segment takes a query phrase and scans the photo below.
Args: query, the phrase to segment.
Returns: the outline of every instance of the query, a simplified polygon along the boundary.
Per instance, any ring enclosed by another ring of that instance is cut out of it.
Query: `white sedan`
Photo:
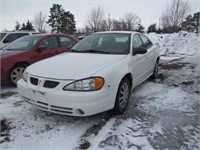
[[[144,35],[136,32],[122,31],[111,31],[107,32],[98,32],[86,37],[73,47],[71,51],[36,63],[28,67],[24,72],[23,79],[19,80],[17,84],[19,94],[21,98],[39,109],[55,113],[74,116],[87,116],[99,113],[104,111],[111,110],[116,114],[120,114],[124,112],[127,106],[132,89],[150,77],[156,78],[158,73],[159,55],[159,49],[158,45],[152,43],[150,39]]]

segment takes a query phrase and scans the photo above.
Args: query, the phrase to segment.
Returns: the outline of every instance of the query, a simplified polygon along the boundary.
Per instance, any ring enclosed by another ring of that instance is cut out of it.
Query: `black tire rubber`
[[[16,83],[17,83],[18,80],[17,80],[17,76],[16,79],[17,81],[16,80],[15,82],[12,76],[12,74],[17,74],[13,72],[16,70],[19,70],[20,71],[20,73],[22,69],[25,70],[25,68],[29,65],[22,63],[22,64],[18,64],[13,67],[10,72],[8,80],[9,84],[16,87]],[[18,76],[20,76],[23,77],[21,76],[23,73],[22,71],[22,74]],[[21,69],[21,70],[20,70],[18,69]]]
[[[131,93],[131,89],[130,82],[128,79],[128,78],[125,77],[125,79],[124,77],[120,83],[119,87],[118,88],[117,94],[115,102],[115,105],[113,109],[112,108],[112,113],[116,115],[122,114],[126,109],[128,104]],[[128,88],[127,94],[128,94],[126,98],[127,98],[127,101],[123,107],[120,105],[120,101],[121,93],[120,93],[123,87],[123,86],[127,86]]]
[[[159,64],[159,60],[157,60],[154,67],[154,71],[150,78],[150,79],[154,79],[158,78]]]

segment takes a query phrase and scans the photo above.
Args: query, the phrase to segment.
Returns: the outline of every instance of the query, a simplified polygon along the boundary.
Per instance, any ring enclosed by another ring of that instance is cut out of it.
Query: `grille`
[[[60,82],[55,81],[45,80],[43,86],[45,88],[54,88],[58,86]],[[37,87],[39,80],[38,78],[30,77],[30,80],[31,84],[36,85]]]
[[[46,88],[56,88],[54,87],[58,86],[59,82],[54,81],[50,81],[46,80],[43,86]]]
[[[34,102],[30,99],[26,97],[22,97],[24,96],[21,97],[28,103],[32,105],[33,105],[39,109],[46,110],[44,111],[49,111],[60,114],[65,114],[65,115],[69,114],[73,114],[73,109],[71,108],[63,107],[52,105],[48,105],[48,103],[46,103],[38,101]]]
[[[38,83],[38,79],[33,77],[30,77],[30,81],[33,85],[37,85]]]

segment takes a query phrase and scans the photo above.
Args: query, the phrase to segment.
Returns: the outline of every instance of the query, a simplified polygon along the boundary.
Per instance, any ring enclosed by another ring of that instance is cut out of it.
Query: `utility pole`
[[[111,31],[111,24],[110,13],[108,15],[108,30]]]

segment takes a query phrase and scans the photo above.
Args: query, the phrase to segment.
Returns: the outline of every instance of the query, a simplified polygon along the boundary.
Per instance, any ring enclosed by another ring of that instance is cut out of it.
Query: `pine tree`
[[[34,30],[32,23],[28,20],[26,24],[26,30]]]
[[[153,24],[149,26],[148,29],[147,33],[153,32],[157,32],[156,29],[156,24]]]
[[[60,33],[61,27],[61,19],[64,12],[64,8],[63,10],[62,5],[57,4],[53,4],[52,8],[50,8],[50,14],[49,18],[47,22],[51,27],[52,28],[51,32],[55,32],[54,31],[57,33]]]
[[[138,24],[138,29],[136,29],[137,32],[144,33],[144,27],[140,24]]]
[[[75,21],[74,16],[70,11],[65,12],[65,11],[62,7],[62,5],[57,4],[53,4],[52,8],[50,8],[50,13],[49,18],[47,22],[51,27],[53,29],[50,31],[58,33],[64,33],[73,34],[76,30],[76,25]]]
[[[17,21],[16,20],[15,30],[19,30],[21,26],[19,22]]]
[[[21,29],[19,30],[26,30],[26,26],[25,23],[23,23]]]
[[[71,11],[66,11],[68,12],[64,12],[61,19],[62,20],[61,25],[61,32],[64,33],[73,34],[76,30],[76,24],[74,19],[74,15],[71,13],[69,12]]]
[[[22,26],[20,30],[34,30],[32,23],[28,20],[25,25],[25,23],[22,24]]]
[[[189,32],[194,32],[194,31],[198,32],[199,26],[199,20],[200,12],[195,13],[192,17],[192,15],[188,15],[185,20],[185,21],[181,23],[181,27],[185,29]]]

